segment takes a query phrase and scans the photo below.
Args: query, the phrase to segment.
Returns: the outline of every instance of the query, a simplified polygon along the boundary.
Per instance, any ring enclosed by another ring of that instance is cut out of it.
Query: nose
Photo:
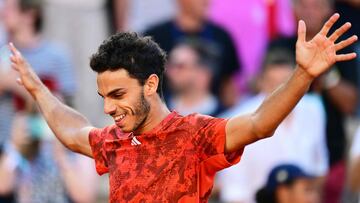
[[[115,113],[116,109],[116,105],[112,104],[114,103],[112,102],[108,99],[105,98],[104,101],[104,113],[107,114],[111,115],[111,114]]]

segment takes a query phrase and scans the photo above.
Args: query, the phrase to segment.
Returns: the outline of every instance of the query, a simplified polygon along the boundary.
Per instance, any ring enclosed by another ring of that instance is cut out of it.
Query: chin
[[[120,125],[118,125],[116,126],[120,128],[122,132],[127,133],[129,133],[133,131],[132,129],[125,127],[127,126]]]

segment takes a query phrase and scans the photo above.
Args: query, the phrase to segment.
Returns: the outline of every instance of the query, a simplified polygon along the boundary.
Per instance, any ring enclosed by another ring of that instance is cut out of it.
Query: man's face
[[[289,202],[294,203],[319,203],[320,201],[320,197],[318,192],[316,189],[314,180],[302,178],[297,180],[296,180],[294,184],[288,189]]]
[[[209,4],[209,0],[178,0],[178,4],[181,9],[188,14],[195,18],[205,18],[206,16],[207,9]]]
[[[285,82],[291,75],[293,70],[292,66],[287,64],[282,64],[284,65],[269,65],[266,69],[262,75],[262,77],[260,83],[260,89],[261,91],[266,93],[270,93],[275,90],[278,86]]]
[[[102,73],[98,74],[97,79],[98,91],[99,95],[103,97],[104,101],[104,112],[112,116],[117,126],[124,132],[132,132],[141,128],[145,121],[149,113],[150,109],[150,104],[146,99],[144,95],[143,88],[139,83],[137,79],[131,78],[128,73],[125,69],[120,69],[116,71],[106,71]]]
[[[178,46],[171,52],[168,64],[167,74],[173,87],[175,91],[181,93],[191,91],[194,87],[197,80],[196,76],[197,76],[196,72],[198,68],[197,60],[198,60],[196,53],[190,48],[186,46]]]

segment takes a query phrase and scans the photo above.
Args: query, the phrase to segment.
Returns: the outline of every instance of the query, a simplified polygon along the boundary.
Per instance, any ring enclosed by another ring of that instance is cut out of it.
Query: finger
[[[348,22],[346,23],[336,30],[329,38],[332,42],[334,42],[348,30],[350,29],[351,25],[352,24]]]
[[[335,50],[338,51],[352,44],[358,40],[358,37],[355,35],[353,35],[353,36],[336,44],[335,45]]]
[[[11,41],[9,44],[9,47],[13,55],[17,57],[22,57],[20,51],[17,50],[17,49]]]
[[[15,63],[11,62],[11,66],[14,70],[19,71],[19,68],[18,67]]]
[[[10,56],[10,61],[14,63],[17,63],[18,62],[17,57],[16,57],[13,55]]]
[[[303,42],[307,41],[306,40],[306,25],[304,21],[302,20],[300,20],[298,24],[298,41]]]
[[[19,78],[17,78],[16,81],[19,85],[23,85],[23,83],[21,79]]]
[[[331,28],[338,19],[339,19],[340,15],[337,13],[335,13],[335,14],[331,16],[327,22],[325,23],[320,32],[320,34],[324,35],[325,36],[326,36]]]
[[[353,52],[353,53],[344,54],[336,55],[336,61],[345,61],[353,59],[357,56],[356,53]]]

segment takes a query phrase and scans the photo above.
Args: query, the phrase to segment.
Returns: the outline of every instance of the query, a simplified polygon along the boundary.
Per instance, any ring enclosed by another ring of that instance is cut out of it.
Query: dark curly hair
[[[134,32],[121,32],[111,36],[102,43],[96,53],[91,56],[90,65],[93,70],[99,74],[108,70],[113,71],[121,69],[125,69],[129,73],[130,77],[137,79],[141,85],[144,85],[146,81],[151,74],[156,74],[159,78],[159,83],[157,91],[158,95],[162,98],[162,83],[164,70],[164,66],[166,62],[166,53],[160,48],[158,44],[151,39],[151,37],[142,37]]]

